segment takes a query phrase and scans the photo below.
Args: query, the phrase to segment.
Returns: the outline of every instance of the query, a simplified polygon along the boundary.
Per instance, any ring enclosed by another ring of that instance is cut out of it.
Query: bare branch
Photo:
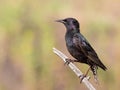
[[[70,62],[68,66],[69,66],[74,73],[79,77],[84,74],[74,65],[74,64]],[[61,58],[63,58],[61,59],[65,62],[67,61],[64,59],[69,58],[60,51],[55,48],[53,48],[53,52],[59,56]],[[88,80],[87,78],[84,78],[82,81],[86,86],[89,90],[96,90],[93,86]]]

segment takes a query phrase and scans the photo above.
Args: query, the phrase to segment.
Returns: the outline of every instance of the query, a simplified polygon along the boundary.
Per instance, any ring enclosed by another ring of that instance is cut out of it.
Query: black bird
[[[100,60],[98,56],[95,51],[91,46],[84,36],[80,33],[80,27],[79,23],[76,19],[72,18],[68,18],[61,20],[57,20],[57,22],[60,22],[64,24],[67,30],[65,35],[66,45],[69,52],[76,60],[67,59],[66,62],[67,63],[69,64],[69,62],[78,62],[88,64],[90,67],[84,76],[85,77],[88,73],[88,72],[91,68],[91,72],[92,71],[95,78],[97,80],[96,74],[97,76],[97,71],[98,67],[99,67],[104,70],[108,70],[107,69],[105,66]]]

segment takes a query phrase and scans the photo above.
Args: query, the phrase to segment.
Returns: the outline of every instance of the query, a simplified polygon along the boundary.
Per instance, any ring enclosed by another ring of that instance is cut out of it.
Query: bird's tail
[[[98,66],[104,70],[106,71],[107,69],[105,65],[100,61]]]

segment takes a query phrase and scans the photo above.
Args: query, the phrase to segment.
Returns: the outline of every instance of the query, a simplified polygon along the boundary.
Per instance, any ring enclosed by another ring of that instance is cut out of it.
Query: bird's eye
[[[77,24],[77,21],[73,21],[73,24]]]
[[[71,22],[74,23],[72,24],[76,26],[76,28],[79,28],[79,23],[76,21]]]

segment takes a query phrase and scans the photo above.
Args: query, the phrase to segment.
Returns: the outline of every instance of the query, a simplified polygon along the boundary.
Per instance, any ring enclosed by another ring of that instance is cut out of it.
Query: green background
[[[108,70],[105,72],[100,69],[98,71],[99,85],[96,84],[94,80],[91,71],[89,74],[91,77],[90,81],[94,86],[97,90],[120,90],[120,69],[119,71],[120,65],[120,1],[118,0],[59,0],[4,0],[0,0],[0,90],[87,90],[85,85],[79,83],[79,78],[66,66],[64,66],[64,62],[58,57],[53,53],[52,48],[55,47],[65,53],[68,57],[73,58],[69,54],[66,48],[65,43],[64,37],[66,30],[62,24],[53,22],[58,19],[63,19],[67,17],[73,17],[77,19],[80,23],[81,33],[84,35],[94,48],[98,54],[102,62],[107,66]],[[89,68],[86,64],[75,63],[83,73]]]

